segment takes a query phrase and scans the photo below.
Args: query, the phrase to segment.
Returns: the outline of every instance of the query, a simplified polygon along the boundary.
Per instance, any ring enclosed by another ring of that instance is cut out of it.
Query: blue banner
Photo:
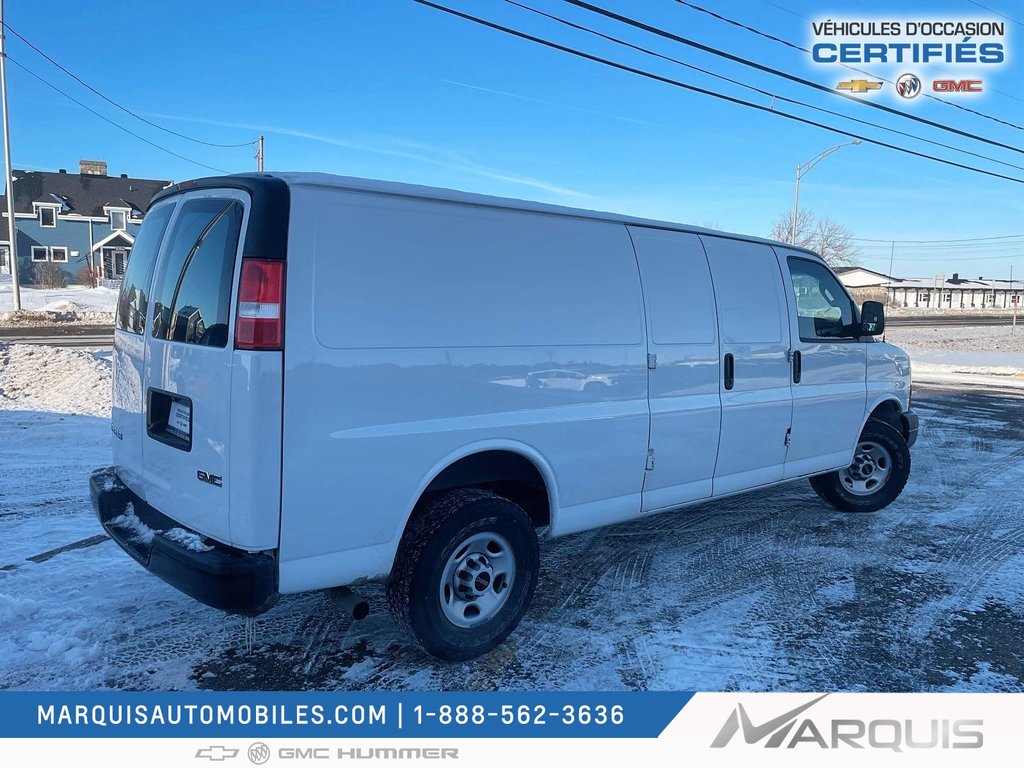
[[[0,738],[20,737],[39,738],[251,737],[368,738],[409,737],[429,738],[520,737],[656,738],[692,697],[693,692],[609,692],[605,693],[505,692],[388,693],[222,692],[110,692],[0,692]]]

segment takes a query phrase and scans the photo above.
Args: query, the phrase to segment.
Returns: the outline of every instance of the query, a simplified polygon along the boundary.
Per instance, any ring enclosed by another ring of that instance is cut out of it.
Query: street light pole
[[[8,240],[9,241],[8,254],[12,279],[13,297],[13,308],[16,312],[21,309],[21,299],[18,275],[18,261],[14,207],[13,175],[11,165],[11,157],[6,74],[6,53],[3,0],[0,0],[0,118],[2,125],[4,152]]]
[[[838,150],[846,146],[858,145],[862,143],[860,139],[855,140],[834,146],[822,152],[806,163],[796,166],[794,200],[789,237],[789,244],[796,245],[799,196],[800,182],[803,176],[813,168],[816,164],[829,155]]]
[[[257,151],[256,155],[257,165],[257,172],[263,172],[264,154],[264,135],[259,135],[257,141]]]

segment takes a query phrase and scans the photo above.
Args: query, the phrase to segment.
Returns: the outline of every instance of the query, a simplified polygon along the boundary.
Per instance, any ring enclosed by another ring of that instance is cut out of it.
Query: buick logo
[[[911,99],[919,95],[922,89],[922,83],[918,76],[909,73],[900,76],[896,82],[896,91],[902,98]]]
[[[270,748],[265,743],[257,742],[249,746],[247,754],[250,761],[256,765],[263,765],[270,759]]]

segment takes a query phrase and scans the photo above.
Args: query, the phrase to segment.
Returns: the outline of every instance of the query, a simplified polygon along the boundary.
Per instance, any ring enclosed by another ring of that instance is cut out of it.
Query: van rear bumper
[[[146,569],[169,584],[202,603],[232,613],[255,615],[269,609],[277,599],[277,560],[275,552],[250,553],[201,536],[208,549],[194,551],[160,534],[173,528],[200,536],[152,507],[120,481],[113,466],[93,471],[90,477],[90,490],[94,508],[105,532],[123,549]]]

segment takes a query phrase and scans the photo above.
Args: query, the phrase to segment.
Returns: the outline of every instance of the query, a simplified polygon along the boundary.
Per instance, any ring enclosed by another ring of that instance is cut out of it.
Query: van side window
[[[175,207],[173,202],[155,207],[147,214],[131,251],[118,299],[116,327],[140,335],[144,332],[153,271],[157,254],[171,215]]]
[[[790,257],[788,261],[796,303],[800,339],[807,340],[845,338],[856,338],[854,303],[833,273],[820,263],[806,259]]]
[[[154,292],[153,337],[205,346],[224,347],[227,343],[230,312],[231,289],[243,210],[239,201],[206,198],[191,200],[183,204],[172,233],[163,269]]]

